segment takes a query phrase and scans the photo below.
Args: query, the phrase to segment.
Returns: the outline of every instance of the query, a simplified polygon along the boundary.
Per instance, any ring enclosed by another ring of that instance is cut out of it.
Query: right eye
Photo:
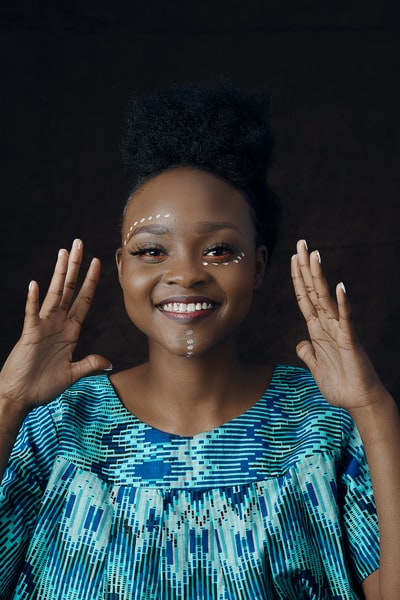
[[[149,262],[154,262],[165,259],[167,255],[163,248],[153,245],[138,247],[130,250],[129,252],[132,256],[136,256],[145,260]]]

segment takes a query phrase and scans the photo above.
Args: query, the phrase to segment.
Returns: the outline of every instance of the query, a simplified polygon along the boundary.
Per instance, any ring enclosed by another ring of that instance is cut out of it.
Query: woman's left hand
[[[319,252],[315,250],[309,254],[305,240],[300,240],[297,244],[297,253],[292,258],[291,274],[298,304],[307,324],[310,340],[303,340],[296,347],[297,354],[310,370],[323,395],[332,404],[353,411],[372,405],[382,397],[383,385],[376,374],[375,370],[356,337],[351,318],[349,304],[343,282],[336,285],[336,302],[332,297],[322,270]]]

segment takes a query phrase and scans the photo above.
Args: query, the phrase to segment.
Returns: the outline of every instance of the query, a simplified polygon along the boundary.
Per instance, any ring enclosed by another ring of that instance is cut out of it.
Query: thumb
[[[93,374],[100,371],[111,371],[113,367],[110,361],[104,357],[96,354],[92,354],[87,356],[81,360],[71,364],[71,369],[73,380],[74,382],[82,378]]]
[[[304,340],[297,344],[296,349],[297,356],[304,362],[311,372],[312,372],[315,366],[316,361],[315,354],[313,346],[310,341]]]

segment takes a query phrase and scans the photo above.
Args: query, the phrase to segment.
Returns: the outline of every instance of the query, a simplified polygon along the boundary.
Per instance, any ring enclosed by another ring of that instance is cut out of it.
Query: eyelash
[[[203,256],[212,260],[214,263],[219,262],[226,262],[228,261],[238,254],[238,249],[228,243],[220,242],[204,249]],[[130,250],[131,256],[136,256],[146,258],[151,261],[163,260],[167,255],[166,251],[161,247],[156,244],[150,244],[146,245],[140,246]]]
[[[204,256],[208,256],[213,252],[218,252],[218,254],[211,254],[211,258],[213,259],[213,262],[226,262],[234,256],[238,254],[238,250],[230,244],[224,242],[220,242],[209,247],[204,250]]]
[[[152,259],[160,259],[160,257],[166,256],[166,253],[162,247],[155,244],[148,244],[150,245],[145,245],[138,247],[129,251],[132,256],[145,257]]]

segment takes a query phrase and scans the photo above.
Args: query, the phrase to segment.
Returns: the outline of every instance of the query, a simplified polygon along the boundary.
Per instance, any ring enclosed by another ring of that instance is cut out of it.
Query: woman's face
[[[249,205],[239,191],[228,183],[209,173],[186,167],[178,167],[165,172],[149,180],[133,193],[126,210],[123,223],[122,244],[116,255],[120,282],[128,315],[138,328],[148,336],[151,349],[157,347],[177,355],[191,357],[201,355],[232,337],[248,312],[254,291],[262,282],[266,261],[266,251],[264,247],[255,248],[255,234]]]

